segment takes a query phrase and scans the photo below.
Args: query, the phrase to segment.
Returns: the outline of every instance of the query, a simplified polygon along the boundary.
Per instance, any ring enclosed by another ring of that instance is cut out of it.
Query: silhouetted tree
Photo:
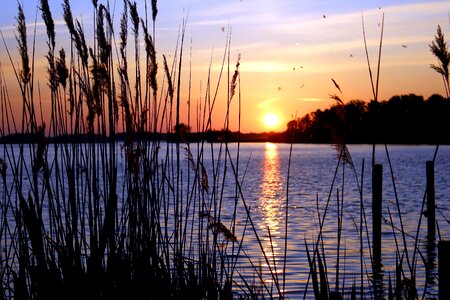
[[[351,101],[344,105],[338,104],[324,110],[317,110],[302,117],[288,122],[286,134],[288,139],[297,142],[330,143],[418,143],[437,144],[450,144],[450,136],[448,132],[450,128],[450,100],[439,95],[432,95],[426,102],[422,96],[410,94],[391,97],[388,101],[372,101],[368,103],[358,100]]]
[[[175,141],[187,141],[191,132],[191,127],[183,123],[180,123],[176,125],[173,128]]]
[[[365,102],[360,100],[353,100],[344,105],[345,113],[345,119],[344,130],[343,134],[346,143],[352,143],[357,141],[359,136],[362,136],[366,130],[366,121],[365,121],[367,110],[367,106]]]

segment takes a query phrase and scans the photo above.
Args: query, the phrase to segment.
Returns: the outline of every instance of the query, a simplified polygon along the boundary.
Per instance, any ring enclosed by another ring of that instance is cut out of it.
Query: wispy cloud
[[[42,21],[37,22],[27,22],[27,26],[28,36],[30,36],[35,33],[37,37],[47,34],[46,29],[46,24]],[[15,38],[16,26],[15,24],[11,24],[0,27],[0,31],[1,31],[5,39]],[[65,21],[61,18],[54,20],[55,28],[55,32],[61,34],[67,34],[67,30]],[[86,21],[81,19],[79,20],[82,25],[87,30],[93,23],[92,18],[86,18]],[[36,29],[36,32],[33,31]]]
[[[274,97],[272,98],[271,98],[259,101],[257,105],[256,104],[257,108],[259,108],[263,109],[270,108],[275,103],[280,101],[281,99],[278,97]]]
[[[427,13],[440,13],[445,12],[449,9],[450,5],[449,1],[436,1],[432,2],[426,1],[419,2],[410,4],[394,5],[388,6],[383,8],[386,12],[390,12],[392,13],[396,12],[407,13],[418,13],[422,14]]]

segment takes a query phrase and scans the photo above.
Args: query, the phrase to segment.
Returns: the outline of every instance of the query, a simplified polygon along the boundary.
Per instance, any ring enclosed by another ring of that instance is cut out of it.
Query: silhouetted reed
[[[229,174],[221,165],[233,164],[230,153],[221,146],[218,154],[211,153],[212,161],[204,161],[208,147],[202,142],[186,147],[189,169],[182,168],[185,162],[179,140],[174,143],[161,143],[162,133],[176,131],[180,135],[181,74],[186,20],[181,31],[180,42],[172,64],[163,56],[165,79],[158,85],[158,65],[155,41],[155,22],[158,10],[156,1],[151,2],[152,35],[147,24],[147,14],[141,19],[136,2],[124,1],[120,20],[119,41],[116,46],[114,24],[109,6],[93,1],[94,19],[91,45],[82,23],[73,17],[70,2],[66,0],[62,3],[63,16],[70,40],[69,48],[57,50],[56,26],[47,0],[40,0],[39,10],[47,30],[47,61],[48,91],[42,94],[51,101],[49,118],[45,119],[34,88],[34,55],[30,63],[25,16],[19,3],[17,22],[17,38],[20,68],[16,69],[15,57],[10,57],[21,91],[23,108],[21,117],[14,115],[4,81],[0,79],[2,124],[1,135],[31,133],[31,141],[21,141],[18,145],[4,144],[0,164],[2,193],[1,197],[1,236],[0,299],[76,299],[84,297],[100,299],[122,298],[168,299],[185,297],[191,299],[231,299],[238,294],[245,298],[271,297],[273,289],[264,281],[261,266],[254,264],[253,271],[260,280],[251,284],[240,270],[240,259],[251,259],[242,248],[245,236],[250,234],[246,226],[236,226],[237,210],[224,220],[222,216],[223,185]],[[211,88],[212,80],[209,75],[207,94],[201,106],[205,113],[197,122],[206,130],[210,130],[213,107],[221,82],[220,76],[215,90]],[[233,80],[225,84],[232,89],[226,109],[230,110],[231,101],[238,86],[239,58]],[[246,206],[245,223],[249,222],[250,214],[241,190],[236,186],[236,206]],[[119,131],[126,133],[123,146],[116,142]],[[134,48],[128,48],[129,22]],[[230,48],[228,36],[224,57],[229,54]],[[145,62],[144,81],[141,72],[141,60]],[[14,119],[21,119],[22,126],[17,129]],[[68,142],[57,142],[60,136],[66,136]],[[139,44],[142,37],[145,45],[142,52]],[[278,288],[276,294],[282,299],[282,291]],[[255,226],[250,231],[258,237]],[[240,181],[235,169],[235,180]]]
[[[151,2],[152,31],[148,24],[147,10],[142,17],[135,2],[124,0],[117,43],[114,22],[109,6],[93,1],[94,25],[92,41],[79,20],[73,17],[69,1],[62,2],[63,16],[70,40],[70,48],[58,48],[53,17],[47,0],[41,0],[39,8],[47,30],[47,94],[35,90],[34,50],[30,60],[26,24],[22,5],[18,5],[16,36],[20,63],[7,51],[21,93],[22,115],[14,115],[3,74],[0,78],[1,137],[13,134],[30,134],[30,140],[16,144],[3,144],[0,156],[1,194],[0,213],[0,299],[77,299],[85,297],[99,299],[120,298],[141,299],[245,299],[286,299],[288,237],[296,231],[289,227],[289,213],[292,151],[291,144],[287,172],[284,229],[284,251],[279,262],[275,254],[272,228],[262,233],[253,220],[243,189],[246,171],[240,169],[239,144],[236,157],[232,157],[227,141],[213,146],[201,139],[194,143],[189,141],[190,113],[187,126],[181,123],[183,52],[187,21],[183,20],[172,62],[164,55],[158,61],[155,31],[155,23],[158,11],[156,0]],[[309,274],[304,295],[314,295],[315,299],[418,298],[416,278],[421,259],[426,269],[426,260],[419,248],[422,213],[419,219],[415,236],[405,232],[389,150],[385,147],[395,199],[395,210],[387,209],[389,218],[385,218],[395,241],[395,263],[390,270],[374,258],[363,189],[366,169],[363,161],[359,175],[343,134],[336,128],[333,146],[337,155],[337,163],[323,208],[317,194],[317,235],[311,242],[304,238]],[[213,111],[225,77],[227,90],[224,129],[229,132],[231,105],[238,101],[240,123],[241,92],[240,87],[240,54],[236,61],[234,73],[230,73],[231,33],[229,29],[216,85],[209,67],[205,94],[195,107],[199,116],[195,122],[202,138],[212,129]],[[363,23],[364,42],[374,101],[378,100],[384,17],[379,47],[376,79],[372,75]],[[354,180],[360,219],[347,220],[348,182]],[[359,273],[349,278],[346,272],[347,252],[351,246],[359,249]],[[340,93],[329,95],[340,109],[338,117],[343,125],[347,121],[342,87],[332,78],[333,85]],[[336,230],[336,249],[330,254],[324,240],[325,223],[334,223]],[[353,222],[359,245],[347,245],[343,233],[344,222]],[[231,213],[223,208],[226,181],[233,182],[234,205]],[[434,54],[445,52],[446,46],[438,28],[437,41],[430,46]],[[259,252],[256,258],[247,253],[245,245],[251,238]],[[45,97],[51,101],[49,118],[44,119],[41,101]],[[175,134],[171,144],[161,141],[163,133]],[[266,250],[260,237],[267,233],[270,247]],[[443,66],[433,68],[444,75],[449,73]],[[55,137],[68,136],[67,142],[59,142]],[[119,142],[118,134],[125,134],[124,142]],[[332,208],[336,211],[336,220],[330,217]],[[376,160],[373,144],[372,170]],[[187,97],[191,112],[190,88]],[[334,257],[335,265],[330,265],[330,255]],[[157,72],[162,62],[163,72]]]
[[[427,279],[421,287],[416,281],[420,264],[427,275],[430,270],[429,258],[424,255],[420,249],[422,221],[426,199],[427,187],[422,202],[422,207],[418,217],[416,234],[406,233],[403,214],[396,186],[396,178],[389,151],[388,146],[384,144],[390,179],[393,191],[395,214],[388,204],[383,204],[388,213],[388,217],[383,218],[386,225],[390,227],[395,244],[395,261],[393,266],[389,266],[386,261],[382,262],[380,257],[375,257],[370,240],[373,228],[368,226],[366,210],[364,206],[365,201],[363,194],[364,160],[362,164],[360,181],[355,168],[353,159],[345,143],[345,136],[338,126],[332,135],[335,142],[333,146],[337,154],[337,164],[325,207],[321,209],[317,197],[318,233],[316,239],[312,245],[305,240],[306,252],[310,270],[304,297],[312,293],[315,299],[344,299],[346,294],[352,299],[363,299],[367,298],[382,299],[412,299],[425,298],[430,287]],[[358,289],[357,278],[351,278],[353,283],[350,289],[346,288],[343,282],[341,287],[339,282],[346,279],[345,273],[340,272],[340,256],[345,255],[346,247],[341,247],[341,233],[342,223],[345,215],[344,196],[346,165],[352,169],[360,199],[360,219],[358,224],[353,220],[354,226],[359,237],[360,249],[360,280]],[[336,220],[330,220],[326,222],[336,222],[337,232],[336,253],[333,257],[336,271],[334,276],[335,284],[334,291],[330,289],[331,283],[330,278],[332,274],[326,266],[327,255],[323,245],[323,225],[327,217],[333,190],[336,190]],[[379,45],[377,74],[374,79],[368,53],[363,19],[363,34],[369,72],[374,100],[377,101],[378,97],[381,52],[384,26],[381,27],[381,36]],[[344,108],[344,101],[341,88],[336,81],[331,79],[335,87],[341,95],[331,94],[330,99],[335,100],[341,124],[345,124],[346,113]],[[438,34],[435,42],[430,47],[433,53],[437,56],[433,51],[445,52],[443,35],[438,27]],[[340,189],[335,187],[339,169],[342,169]],[[374,143],[372,157],[372,171],[377,160],[375,156],[375,145]],[[443,67],[432,67],[436,70],[445,77],[445,71]],[[437,146],[433,156],[433,164],[438,152],[439,146]],[[428,247],[435,249],[435,243],[428,241]],[[420,289],[423,295],[418,295]],[[384,24],[384,16],[381,24]],[[308,288],[311,282],[312,287]]]
[[[444,82],[444,86],[447,98],[450,98],[449,68],[450,60],[450,54],[447,43],[442,32],[440,25],[437,25],[437,32],[434,40],[429,46],[432,53],[438,60],[439,65],[431,64],[430,67],[442,76]]]

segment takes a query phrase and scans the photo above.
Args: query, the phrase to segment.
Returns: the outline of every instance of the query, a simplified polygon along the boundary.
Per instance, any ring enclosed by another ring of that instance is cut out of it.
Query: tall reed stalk
[[[255,263],[253,271],[261,278],[262,292],[248,282],[240,268],[240,258],[251,259],[242,248],[245,235],[257,234],[254,224],[250,233],[246,226],[236,226],[239,211],[243,204],[246,210],[245,223],[252,222],[242,191],[236,183],[235,212],[226,214],[222,205],[226,181],[231,177],[237,183],[241,180],[227,144],[209,147],[202,141],[192,145],[180,130],[183,98],[191,99],[190,90],[184,95],[182,76],[184,72],[184,44],[187,19],[183,23],[172,64],[163,58],[164,72],[158,72],[159,58],[156,48],[156,33],[157,1],[151,1],[152,29],[148,25],[147,10],[142,18],[137,3],[125,0],[120,18],[120,30],[116,31],[110,4],[93,1],[93,32],[86,32],[83,23],[73,16],[69,0],[63,0],[63,16],[70,41],[69,46],[59,48],[55,22],[47,0],[40,0],[39,9],[47,31],[47,87],[39,85],[38,92],[34,87],[38,74],[34,68],[34,41],[31,59],[29,53],[26,21],[22,6],[18,4],[17,33],[19,65],[3,39],[21,93],[22,115],[15,115],[12,108],[16,100],[10,99],[2,74],[0,79],[1,137],[6,138],[16,135],[23,137],[16,143],[3,143],[0,163],[1,175],[1,240],[0,299],[125,298],[165,299],[185,297],[191,299],[231,299],[238,294],[245,298],[258,298],[274,290],[264,281],[261,269]],[[215,89],[210,68],[204,100],[198,103],[199,118],[195,121],[204,134],[212,128],[212,117],[220,86],[224,84],[222,74],[227,64],[224,58]],[[240,107],[239,58],[232,80],[228,73],[227,127],[232,100],[238,88]],[[175,143],[166,143],[161,139],[167,134],[176,136]],[[231,37],[229,33],[223,57],[230,54]],[[48,116],[42,104],[45,100],[51,103]],[[268,260],[261,246],[263,260]],[[234,172],[228,171],[230,164]]]
[[[244,191],[246,168],[242,168],[238,145],[235,157],[227,140],[232,110],[236,104],[241,117],[240,54],[231,72],[231,28],[228,32],[217,78],[213,76],[213,58],[207,73],[206,84],[196,104],[191,101],[191,65],[188,91],[182,90],[186,59],[185,42],[188,19],[183,19],[172,61],[157,53],[156,36],[157,1],[151,1],[151,13],[146,6],[142,17],[137,2],[124,0],[117,33],[110,5],[93,0],[93,32],[87,32],[82,22],[73,16],[69,0],[64,0],[61,8],[70,44],[60,48],[55,22],[47,0],[39,0],[39,11],[46,28],[46,85],[42,85],[35,67],[36,23],[31,48],[23,6],[18,4],[16,33],[18,58],[13,54],[2,36],[21,99],[11,99],[0,65],[0,136],[2,140],[0,158],[0,299],[77,299],[82,298],[107,299],[115,298],[146,299],[288,299],[286,288],[289,265],[289,236],[296,233],[290,225],[291,160],[294,148],[290,146],[287,174],[282,263],[275,254],[273,229],[262,232],[258,229]],[[414,237],[405,232],[389,149],[385,146],[395,201],[395,214],[387,207],[389,217],[386,221],[395,239],[395,280],[386,284],[386,276],[375,282],[369,227],[367,222],[364,191],[365,166],[363,161],[359,176],[343,135],[336,134],[337,162],[323,208],[317,194],[317,235],[310,244],[304,237],[309,273],[304,296],[314,295],[315,299],[332,299],[381,297],[414,299],[418,297],[415,279],[418,265],[421,216]],[[352,222],[359,240],[359,273],[350,278],[346,272],[348,246],[344,230],[346,222]],[[204,139],[213,128],[213,119],[219,97],[225,97],[224,142],[217,144],[207,144]],[[378,101],[384,20],[383,14],[376,78],[372,74],[363,22],[364,43],[374,101]],[[331,265],[323,230],[328,222],[336,225],[335,265]],[[340,86],[332,80],[340,95],[330,95],[339,107],[339,120],[345,124],[346,108]],[[359,205],[359,220],[347,220],[347,203],[353,200]],[[259,256],[250,255],[245,246],[250,241],[254,242]],[[232,195],[233,209],[228,212],[224,203]],[[189,115],[184,116],[182,105],[187,98]],[[268,236],[270,247],[265,249],[262,235]],[[13,110],[19,100],[22,109],[18,115]],[[195,124],[199,133],[190,133],[190,124]],[[357,188],[350,189],[347,182],[354,179]],[[375,165],[375,145],[373,145],[372,165]],[[191,120],[191,110],[196,111],[197,119]],[[225,84],[227,95],[219,95]],[[412,258],[408,245],[413,244]],[[51,103],[47,112],[44,102]],[[334,208],[336,219],[330,217]],[[181,122],[187,116],[187,126]],[[232,181],[232,191],[226,190]]]

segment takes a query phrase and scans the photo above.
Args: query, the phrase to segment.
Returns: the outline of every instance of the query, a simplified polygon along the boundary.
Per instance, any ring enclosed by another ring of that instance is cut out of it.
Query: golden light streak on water
[[[280,247],[274,237],[280,235],[281,226],[280,225],[283,221],[283,211],[282,207],[283,195],[283,184],[280,172],[280,161],[279,159],[277,145],[272,143],[265,143],[264,158],[262,166],[263,170],[263,179],[260,186],[261,190],[259,202],[263,220],[260,225],[262,231],[267,233],[264,239],[264,243],[265,249],[270,256],[274,255],[276,256],[280,255]],[[272,241],[270,241],[268,230],[269,230],[272,237]]]

